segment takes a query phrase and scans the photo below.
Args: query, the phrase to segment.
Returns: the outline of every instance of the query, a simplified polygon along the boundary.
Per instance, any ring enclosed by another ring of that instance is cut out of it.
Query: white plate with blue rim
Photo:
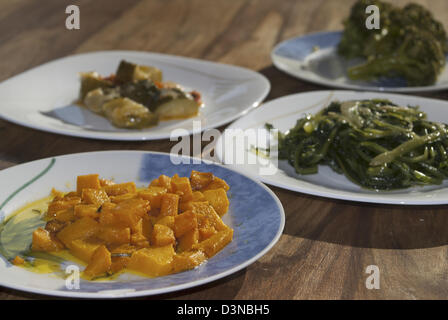
[[[231,169],[215,163],[200,161],[196,165],[191,158],[161,153],[137,151],[106,151],[75,154],[39,160],[19,165],[0,171],[0,286],[34,293],[68,297],[99,298],[119,298],[161,294],[201,285],[225,277],[246,267],[261,257],[277,242],[283,231],[285,220],[283,208],[275,194],[262,184]],[[234,229],[234,237],[232,242],[216,255],[195,269],[171,275],[155,278],[147,278],[125,273],[114,279],[106,281],[87,281],[81,279],[79,289],[66,286],[66,277],[65,268],[75,263],[68,261],[60,261],[60,270],[44,274],[36,273],[9,263],[14,256],[28,251],[33,230],[44,223],[38,213],[29,216],[20,223],[14,223],[14,229],[7,226],[16,216],[10,215],[26,204],[48,196],[53,187],[62,191],[72,190],[76,182],[76,176],[91,173],[97,173],[102,177],[112,179],[118,182],[135,181],[138,186],[144,186],[161,174],[171,175],[189,176],[192,170],[211,172],[227,181],[229,185],[230,209],[223,217],[224,222]],[[170,157],[177,163],[182,159],[184,163],[174,165]]]
[[[95,139],[116,140],[152,140],[183,136],[220,126],[232,121],[259,105],[270,91],[270,83],[264,76],[254,71],[236,66],[177,56],[156,53],[133,51],[100,51],[74,55],[54,60],[24,72],[0,83],[0,117],[14,123],[36,129],[65,135]],[[115,72],[119,62],[123,59],[134,63],[153,66],[162,70],[164,81],[173,81],[188,90],[197,90],[201,95],[203,104],[197,117],[179,120],[161,121],[157,126],[136,130],[116,128],[108,120],[74,104],[79,94],[80,83],[79,72],[97,71],[101,76],[107,76]],[[193,121],[197,121],[195,126]]]
[[[378,191],[365,189],[347,179],[345,175],[336,172],[326,165],[319,165],[318,174],[298,175],[287,160],[278,159],[277,140],[265,128],[266,123],[272,124],[274,128],[284,133],[293,128],[297,120],[309,114],[314,114],[326,107],[333,101],[365,100],[370,99],[388,99],[395,104],[403,106],[419,106],[421,111],[426,112],[428,120],[437,122],[448,123],[448,102],[440,100],[400,94],[341,90],[325,90],[300,93],[286,96],[267,102],[249,114],[236,121],[226,128],[226,132],[234,133],[229,135],[223,134],[216,142],[215,153],[220,161],[233,168],[265,183],[293,191],[329,198],[360,202],[403,205],[439,205],[448,203],[448,179],[440,185],[417,186],[411,188],[386,191]],[[272,150],[267,157],[262,150],[268,147]],[[258,156],[254,151],[257,146],[262,152]],[[250,137],[258,137],[252,140],[256,144],[250,145]],[[244,141],[240,144],[245,148],[238,147],[238,141]]]
[[[292,76],[303,80],[330,87],[370,91],[399,92],[419,92],[443,90],[448,88],[448,69],[445,67],[434,85],[427,86],[411,87],[406,86],[406,81],[401,78],[381,78],[370,81],[356,81],[349,79],[346,73],[347,69],[362,62],[362,59],[354,59],[348,60],[338,55],[337,48],[341,38],[342,32],[337,31],[335,32],[320,32],[289,39],[282,42],[275,46],[271,53],[271,57],[274,65],[280,70]]]

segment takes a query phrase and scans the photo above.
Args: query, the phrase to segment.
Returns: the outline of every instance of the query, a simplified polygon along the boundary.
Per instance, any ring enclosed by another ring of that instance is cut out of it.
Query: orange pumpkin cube
[[[126,228],[113,226],[100,226],[100,228],[96,236],[100,239],[104,241],[109,244],[113,245],[130,244],[131,234],[130,228]]]
[[[59,200],[53,201],[49,204],[47,212],[47,217],[50,218],[54,217],[57,212],[63,210],[72,208],[76,205],[81,203],[81,198],[77,197],[76,198],[69,200]]]
[[[114,203],[119,203],[128,200],[134,199],[138,197],[138,194],[136,193],[127,193],[123,194],[115,196],[110,196],[110,201]]]
[[[33,232],[32,237],[32,250],[35,251],[40,251],[51,252],[60,250],[64,248],[63,244],[56,239],[46,230],[40,227]]]
[[[156,222],[157,224],[164,225],[172,229],[174,229],[175,217],[176,216],[164,216],[162,217],[157,219]]]
[[[167,193],[162,196],[160,212],[161,217],[162,216],[166,216],[171,215],[169,216],[174,216],[178,214],[179,199],[179,195],[170,193]]]
[[[228,191],[230,188],[227,183],[223,180],[217,177],[214,177],[213,181],[205,187],[200,190],[203,191],[217,189],[222,188],[226,191]]]
[[[99,175],[97,174],[91,174],[87,175],[81,175],[77,177],[77,191],[78,195],[82,195],[82,190],[86,188],[95,189],[100,189],[101,185],[100,186]]]
[[[193,249],[201,250],[210,258],[225,247],[229,243],[232,241],[233,235],[233,231],[230,227],[225,230],[223,230],[215,234],[209,238],[193,246]]]
[[[196,251],[188,251],[177,254],[173,257],[172,266],[173,272],[175,273],[187,270],[193,269],[198,266],[203,262],[206,260],[206,256],[203,251],[198,250]]]
[[[180,177],[176,175],[171,179],[172,193],[178,194],[180,197],[180,201],[183,202],[191,200],[193,192],[190,184],[190,180],[186,177]]]
[[[103,187],[108,196],[116,196],[128,193],[136,193],[137,189],[136,186],[134,182],[128,182],[126,183],[125,183],[109,185]]]
[[[72,241],[79,239],[85,239],[96,234],[99,229],[99,223],[93,219],[88,217],[84,217],[70,224],[57,233],[57,238],[63,242],[66,247],[70,248]]]
[[[100,276],[105,275],[110,269],[112,263],[111,258],[111,254],[105,246],[101,245],[96,249],[83,273],[86,278],[91,279]]]
[[[203,227],[203,222],[208,220],[210,225],[212,226],[218,231],[224,230],[228,228],[214,209],[208,202],[193,202],[192,205],[192,211],[196,214],[198,219],[199,227]]]
[[[167,189],[163,187],[155,186],[151,186],[146,189],[139,192],[139,195],[142,199],[147,200],[150,202],[151,208],[158,209],[161,207],[162,196],[167,193]]]
[[[99,206],[90,204],[79,204],[74,207],[74,214],[76,218],[89,217],[95,219],[99,217]]]
[[[152,231],[151,238],[151,244],[155,246],[164,246],[170,244],[174,244],[176,241],[173,230],[165,225],[155,224]]]
[[[220,189],[207,190],[203,192],[204,197],[220,216],[224,215],[228,210],[229,206],[229,202],[226,191],[222,188],[218,188]]]
[[[188,251],[192,249],[194,245],[198,244],[199,240],[199,233],[197,228],[194,229],[187,232],[182,236],[178,238],[178,242],[177,249],[180,252]]]
[[[168,191],[166,192],[170,192],[172,191],[171,182],[171,178],[165,175],[162,175],[158,178],[154,180],[150,183],[150,187],[152,186],[156,186],[164,188]]]
[[[175,217],[174,227],[173,229],[176,237],[180,237],[189,231],[193,229],[197,228],[198,224],[197,223],[197,218],[195,214],[191,211],[187,211],[183,213],[176,216]]]
[[[93,204],[99,206],[106,202],[110,201],[108,196],[106,192],[102,189],[83,188],[82,193],[82,202],[86,204]]]
[[[102,243],[97,241],[87,241],[82,239],[72,240],[70,247],[70,251],[74,256],[83,261],[87,263],[89,263],[90,260],[93,254],[98,247],[102,245]]]
[[[150,248],[145,248],[138,250],[133,253],[131,258],[127,266],[129,269],[137,271],[152,277],[160,276],[165,275],[170,273],[172,268],[172,263],[175,253],[172,245],[167,245],[162,247]]]
[[[207,173],[198,171],[192,170],[190,177],[191,187],[192,185],[193,190],[199,190],[204,188],[210,184],[214,179],[214,175],[212,173],[208,172]]]

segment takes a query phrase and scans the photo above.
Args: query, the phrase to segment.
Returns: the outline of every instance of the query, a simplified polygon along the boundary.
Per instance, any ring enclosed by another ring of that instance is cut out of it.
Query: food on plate
[[[371,80],[382,77],[401,77],[406,80],[408,86],[424,86],[434,84],[445,65],[445,55],[448,51],[447,36],[442,24],[433,18],[432,13],[420,5],[412,3],[400,8],[386,2],[375,0],[358,0],[353,6],[349,17],[344,22],[344,31],[338,47],[338,53],[347,59],[356,58],[365,58],[365,62],[348,69],[348,77],[354,80]],[[368,15],[365,10],[370,4],[379,7],[380,20],[380,29],[369,29],[365,26]]]
[[[65,193],[53,190],[51,199],[42,214],[45,224],[33,230],[32,237],[31,254],[48,253],[57,255],[67,251],[73,256],[87,264],[82,276],[89,280],[101,277],[114,275],[127,270],[151,277],[161,276],[192,269],[215,255],[231,242],[233,237],[233,229],[224,223],[221,217],[228,211],[229,205],[227,194],[229,187],[225,181],[207,172],[192,171],[190,178],[186,177],[161,175],[144,188],[137,188],[134,182],[117,183],[99,178],[98,174],[77,176],[76,191]],[[13,259],[14,265],[24,265],[28,263],[20,255]]]
[[[162,82],[162,71],[154,67],[138,65],[124,60],[120,62],[116,73],[107,77],[102,77],[96,72],[81,73],[80,103],[89,110],[105,117],[116,127],[132,129],[137,129],[154,126],[161,120],[182,119],[196,116],[202,103],[200,95],[197,91],[187,92],[178,85],[172,82]]]
[[[406,188],[418,185],[426,185],[441,184],[448,176],[448,128],[446,124],[428,121],[424,112],[420,111],[418,107],[394,105],[390,100],[372,99],[373,100],[334,101],[315,115],[307,115],[297,121],[295,126],[285,133],[279,133],[279,158],[286,159],[299,175],[318,173],[318,165],[328,165],[335,171],[344,175],[353,182],[364,188],[379,190],[386,190]]]

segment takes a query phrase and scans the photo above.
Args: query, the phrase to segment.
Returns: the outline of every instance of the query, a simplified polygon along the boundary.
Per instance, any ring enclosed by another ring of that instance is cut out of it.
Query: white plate
[[[265,164],[258,161],[257,163],[246,161],[249,157],[254,155],[244,148],[244,163],[235,164],[231,156],[226,157],[226,153],[231,155],[234,150],[234,145],[225,139],[225,134],[217,141],[216,154],[221,161],[230,165],[235,169],[250,175],[268,184],[295,191],[324,197],[364,202],[411,205],[448,204],[448,179],[441,185],[437,185],[390,191],[372,191],[363,189],[350,181],[343,175],[337,173],[327,166],[319,166],[318,174],[308,175],[297,175],[293,167],[288,164],[286,160],[275,161],[265,160],[270,162]],[[448,123],[448,102],[432,99],[403,95],[372,92],[338,91],[316,91],[291,95],[270,101],[232,124],[226,129],[262,129],[265,123],[270,123],[283,133],[293,127],[298,119],[309,113],[315,113],[328,105],[332,100],[343,100],[382,98],[389,99],[393,102],[400,105],[419,105],[422,111],[426,112],[429,120]],[[270,165],[278,170],[272,175],[260,174],[261,168],[265,168]],[[247,135],[249,131],[240,133]]]
[[[354,65],[359,64],[363,60],[357,59],[348,61],[337,54],[337,46],[340,40],[342,32],[320,32],[286,40],[277,45],[271,52],[271,57],[274,65],[279,69],[297,78],[326,86],[340,88],[371,91],[404,92],[418,92],[443,90],[448,88],[448,68],[444,68],[434,85],[417,87],[406,87],[404,79],[396,79],[384,78],[373,81],[354,81],[349,79],[346,74],[347,68]]]
[[[64,261],[60,264],[62,271],[54,274],[39,274],[11,265],[0,253],[0,285],[12,288],[36,293],[70,297],[101,298],[132,297],[165,293],[197,286],[226,276],[246,267],[264,255],[278,240],[283,230],[285,218],[281,203],[272,191],[262,184],[224,166],[209,162],[192,163],[192,158],[153,152],[131,151],[108,151],[74,154],[35,161],[0,171],[0,223],[7,217],[25,204],[47,196],[53,187],[62,191],[69,191],[76,187],[76,175],[98,173],[102,177],[120,182],[135,181],[138,186],[145,186],[161,174],[171,175],[189,176],[192,170],[211,172],[227,181],[230,187],[229,193],[230,201],[229,212],[223,216],[223,221],[234,229],[233,241],[217,254],[195,269],[171,275],[154,278],[145,278],[130,274],[121,274],[117,279],[106,281],[89,281],[81,280],[79,289],[69,290],[65,284],[65,267],[74,262]],[[14,247],[23,242],[25,249],[31,240],[31,233],[36,228],[29,228],[23,232],[17,231],[17,237],[9,241],[8,251],[2,250],[15,257]]]
[[[182,57],[154,53],[131,51],[102,51],[75,55],[55,60],[32,69],[0,83],[0,117],[15,123],[36,129],[66,135],[97,139],[118,140],[149,140],[170,138],[173,129],[182,129],[172,134],[176,137],[199,132],[206,129],[221,126],[237,118],[258,105],[266,96],[270,89],[270,82],[259,73],[240,67]],[[111,125],[108,120],[73,104],[78,97],[80,84],[78,72],[96,71],[105,76],[115,72],[121,59],[136,63],[154,66],[161,69],[165,80],[173,81],[191,90],[196,90],[201,93],[204,105],[197,117],[183,120],[163,121],[157,126],[141,130],[133,130],[119,129]],[[201,128],[193,127],[193,120],[201,121]]]

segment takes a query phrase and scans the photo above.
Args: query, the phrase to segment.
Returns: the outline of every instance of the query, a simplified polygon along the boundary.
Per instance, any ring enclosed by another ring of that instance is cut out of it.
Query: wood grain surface
[[[341,19],[346,16],[353,1],[349,0],[83,0],[76,1],[49,0],[0,0],[0,81],[52,59],[76,53],[99,50],[124,49],[160,52],[234,64],[258,71],[271,80],[272,88],[267,100],[293,93],[327,88],[298,80],[282,73],[272,66],[269,53],[275,44],[288,38],[318,31],[342,29]],[[145,299],[440,299],[448,298],[448,206],[407,207],[363,204],[319,198],[272,187],[284,206],[286,214],[286,227],[280,241],[269,253],[247,268],[229,277],[197,288]],[[92,140],[62,136],[30,129],[0,120],[0,169],[41,158],[77,152],[118,149],[150,150],[168,152],[175,143],[165,140],[145,142],[121,142]],[[65,7],[70,4],[79,5],[81,13],[81,29],[70,31],[65,28]],[[431,9],[435,16],[448,27],[448,0],[416,1]],[[367,289],[365,283],[367,278],[366,269],[368,265],[378,265],[380,272],[380,289]],[[0,299],[41,299],[47,297],[0,288]],[[448,100],[448,93],[444,91],[424,95]],[[401,6],[410,1],[393,1]]]

